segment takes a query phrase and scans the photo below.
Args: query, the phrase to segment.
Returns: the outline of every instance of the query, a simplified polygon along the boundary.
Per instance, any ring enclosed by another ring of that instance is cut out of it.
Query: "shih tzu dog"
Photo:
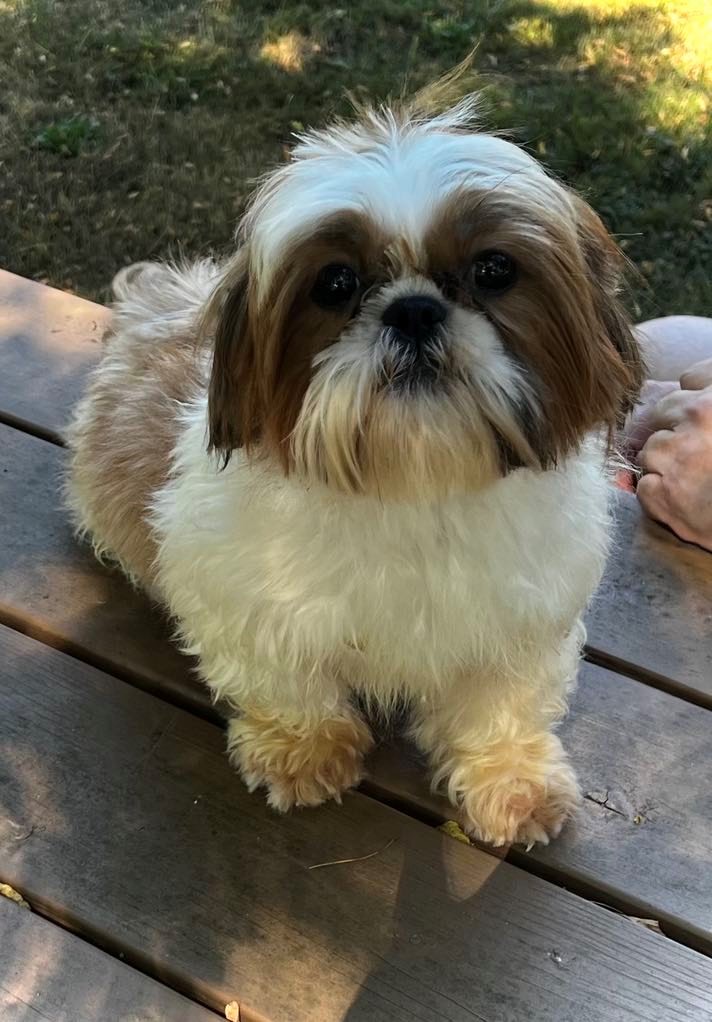
[[[578,785],[554,726],[563,716],[584,636],[581,614],[602,573],[609,531],[607,458],[612,428],[638,391],[642,363],[617,297],[620,254],[590,207],[512,143],[472,128],[472,99],[447,112],[427,117],[412,107],[360,111],[359,118],[301,136],[288,163],[263,180],[240,226],[236,254],[223,265],[204,260],[185,266],[139,263],[117,274],[113,325],[102,359],[71,427],[70,505],[99,556],[117,562],[132,581],[167,606],[213,694],[235,707],[228,728],[228,752],[250,789],[265,787],[269,803],[279,810],[319,804],[358,783],[373,738],[352,697],[383,710],[408,700],[413,738],[432,763],[433,779],[460,810],[464,829],[488,843],[549,841],[578,804]]]

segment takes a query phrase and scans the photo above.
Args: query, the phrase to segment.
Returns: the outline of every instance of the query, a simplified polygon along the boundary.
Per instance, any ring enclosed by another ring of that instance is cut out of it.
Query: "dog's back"
[[[90,537],[98,557],[118,562],[135,583],[151,588],[156,549],[147,513],[153,496],[167,478],[178,431],[180,410],[204,387],[204,357],[197,344],[197,318],[216,280],[217,266],[206,260],[186,266],[139,262],[118,272],[112,284],[116,301],[102,359],[67,432],[72,461],[67,486],[68,502],[80,531]]]

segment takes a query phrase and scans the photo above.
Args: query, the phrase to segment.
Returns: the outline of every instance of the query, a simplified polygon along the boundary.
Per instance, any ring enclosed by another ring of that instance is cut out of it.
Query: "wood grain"
[[[59,440],[71,408],[81,395],[87,373],[99,358],[102,336],[110,317],[109,311],[101,306],[0,270],[0,416],[31,428],[40,427],[50,439]]]
[[[382,1022],[477,1020],[481,1022],[704,1022],[712,1012],[712,963],[706,958],[475,849],[469,848],[359,794],[344,803],[282,817],[270,813],[260,795],[250,796],[227,766],[221,730],[27,637],[0,628],[0,734],[2,762],[0,851],[5,878],[43,911],[125,948],[126,956],[217,1008],[236,998],[246,1020]],[[377,857],[343,866],[309,867],[376,850]]]
[[[216,1015],[53,924],[4,898],[0,898],[0,1018],[5,1022],[96,1022],[114,1020],[118,1022],[216,1022]]]
[[[679,540],[669,531],[646,517],[634,496],[621,491],[617,494],[615,543],[604,578],[587,615],[588,643],[592,656],[602,663],[623,670],[712,709],[712,554]]]
[[[173,699],[204,714],[212,711],[207,691],[192,678],[193,662],[180,654],[168,638],[171,629],[162,615],[128,586],[119,574],[100,567],[87,546],[81,546],[75,539],[61,504],[61,476],[65,455],[60,448],[1,424],[0,427],[0,619],[49,643],[90,658],[94,662],[149,689],[160,690]]]
[[[583,665],[569,715],[560,732],[575,766],[585,795],[578,818],[550,846],[511,850],[508,858],[600,900],[617,905],[633,915],[659,920],[665,930],[712,955],[712,788],[709,784],[710,744],[710,712],[589,663]],[[447,801],[428,791],[422,762],[412,748],[403,743],[380,747],[371,763],[370,793],[436,823],[455,816]]]
[[[536,861],[556,867],[607,892],[625,892],[628,899],[637,899],[636,914],[663,920],[669,933],[685,930],[686,939],[712,955],[712,786],[709,782],[712,765],[711,742],[712,719],[708,711],[605,670],[589,666],[583,669],[580,687],[572,702],[572,711],[562,730],[562,737],[575,762],[583,784],[584,802],[578,822],[547,848],[535,850]]]
[[[702,772],[710,762],[708,711],[590,665],[584,665],[572,712],[563,732],[586,792],[612,792],[625,808],[623,816],[590,800],[585,801],[578,827],[569,831],[547,851],[515,852],[515,859],[533,869],[547,869],[559,882],[582,890],[591,888],[595,899],[615,902],[635,914],[657,917],[697,947],[709,947],[712,940],[712,890],[707,880],[712,844],[712,807],[708,785],[689,785],[688,772],[693,761]],[[117,574],[106,570],[77,545],[55,502],[56,480],[63,451],[17,431],[0,427],[0,505],[6,510],[0,521],[0,618],[26,632],[81,657],[204,716],[218,718],[207,691],[193,676],[192,663],[181,657],[167,639],[167,629],[160,615]],[[370,778],[364,790],[414,815],[440,821],[454,816],[449,803],[429,793],[427,771],[405,744],[384,743],[370,764]],[[638,814],[646,818],[643,826],[633,823]]]

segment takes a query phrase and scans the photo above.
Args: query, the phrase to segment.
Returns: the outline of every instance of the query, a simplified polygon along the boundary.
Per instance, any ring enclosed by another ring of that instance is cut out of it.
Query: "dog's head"
[[[288,164],[268,177],[256,194],[240,229],[240,249],[225,274],[205,319],[215,343],[209,398],[210,448],[227,460],[237,447],[275,458],[284,470],[347,492],[416,499],[481,488],[516,468],[547,469],[576,448],[588,431],[612,426],[637,392],[642,371],[637,346],[616,298],[621,257],[595,213],[523,151],[507,141],[471,129],[469,103],[429,120],[407,112],[370,111],[356,122],[303,136]]]

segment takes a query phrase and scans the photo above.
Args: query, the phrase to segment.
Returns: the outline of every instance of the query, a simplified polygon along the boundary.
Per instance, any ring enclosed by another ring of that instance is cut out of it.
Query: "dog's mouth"
[[[442,332],[422,340],[415,340],[411,337],[407,337],[396,330],[390,329],[383,332],[382,339],[384,350],[381,366],[381,384],[384,390],[390,391],[400,397],[425,391],[434,391],[444,385],[449,375],[450,366],[445,337]]]

